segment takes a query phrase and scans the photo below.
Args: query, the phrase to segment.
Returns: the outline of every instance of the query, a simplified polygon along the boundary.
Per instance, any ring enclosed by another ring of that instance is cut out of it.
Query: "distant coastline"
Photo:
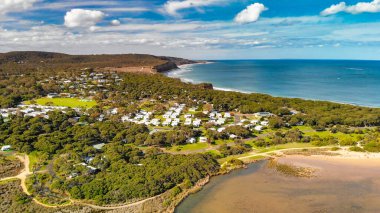
[[[238,85],[238,77],[240,70],[235,72],[234,69],[230,69],[228,72],[223,70],[225,72],[216,73],[213,67],[220,63],[224,63],[224,64],[237,62],[232,60],[230,61],[211,61],[181,65],[176,69],[171,70],[164,73],[168,77],[181,79],[183,82],[199,84],[200,83],[211,83],[215,90],[237,92],[248,94],[252,93],[269,95],[275,97],[291,98],[315,101],[325,101],[329,102],[374,108],[380,108],[380,102],[372,101],[363,101],[363,95],[350,94],[349,91],[342,91],[346,88],[334,86],[329,89],[333,92],[329,92],[325,85],[315,90],[325,90],[320,97],[306,97],[309,96],[314,96],[307,89],[303,90],[302,86],[296,89],[299,94],[295,95],[291,95],[276,94],[276,92],[270,91],[272,89],[251,90],[246,87],[241,89],[235,88],[245,84]],[[347,70],[353,72],[353,78],[357,78],[356,74],[360,76],[360,72],[366,72],[367,69],[352,65],[340,69],[345,70],[344,73],[348,73]],[[224,84],[226,83],[218,79],[221,75],[226,75],[226,72],[230,78],[228,81],[236,81],[235,87],[230,87],[220,84]],[[362,93],[368,92],[373,94],[373,90],[369,89],[365,90],[368,86],[365,79]],[[348,81],[346,77],[333,77],[337,82],[342,81]],[[193,69],[198,65],[203,65],[206,64],[213,64],[212,66]],[[368,94],[367,99],[375,100],[377,96]],[[287,79],[288,80],[287,84],[290,84],[289,89],[293,86],[291,80]],[[315,62],[320,64],[324,62],[323,60],[316,60]],[[249,86],[253,85],[252,88],[254,88],[255,83],[253,82]],[[267,84],[275,84],[275,83],[268,81]],[[248,77],[240,79],[246,81]],[[339,92],[342,93],[335,96],[334,95]],[[269,60],[265,60],[266,63],[271,61]],[[241,61],[245,63],[250,61]],[[216,78],[209,77],[213,75]],[[276,60],[277,62],[284,60]],[[341,62],[348,62],[346,61],[338,61]],[[357,62],[355,61],[347,61],[350,62]],[[295,77],[295,82],[298,82]],[[304,85],[304,82],[299,83]],[[372,60],[367,63],[373,62]],[[236,76],[233,75],[237,72]],[[264,60],[258,60],[261,62]],[[293,61],[297,63],[297,60]],[[327,63],[332,61],[326,61]],[[235,68],[232,65],[231,68]],[[272,77],[276,79],[276,76]],[[278,79],[282,79],[279,76]],[[287,90],[286,86],[284,90]],[[300,78],[303,77],[301,74]],[[347,84],[340,83],[344,85]],[[209,80],[202,80],[207,79]]]

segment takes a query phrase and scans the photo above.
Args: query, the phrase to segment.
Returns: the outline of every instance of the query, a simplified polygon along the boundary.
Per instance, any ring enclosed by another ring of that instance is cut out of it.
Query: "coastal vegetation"
[[[380,152],[380,120],[380,109],[340,104],[328,102],[275,97],[261,94],[247,94],[214,90],[210,84],[190,84],[158,74],[135,73],[110,71],[111,56],[93,57],[30,53],[13,53],[6,56],[0,54],[0,145],[19,153],[29,154],[31,172],[35,173],[28,176],[26,183],[31,196],[16,198],[21,202],[30,203],[30,198],[36,198],[47,205],[65,205],[71,203],[70,199],[97,205],[119,205],[160,195],[170,191],[169,200],[176,200],[176,196],[187,194],[186,189],[207,177],[245,166],[243,161],[251,161],[267,157],[279,150],[288,149],[287,153],[308,155],[323,154],[332,155],[332,147],[349,147],[353,151]],[[187,60],[134,55],[124,61],[124,55],[113,58],[114,66],[157,66],[170,63],[174,66]],[[14,172],[3,177],[15,175],[20,169],[15,158],[0,156],[0,169]],[[306,170],[275,163],[275,168],[285,173],[306,176],[312,174]],[[147,64],[141,62],[147,59]]]
[[[16,158],[12,156],[5,156],[1,154],[0,155],[0,179],[3,178],[16,175],[19,173],[22,168],[22,165],[20,161]]]
[[[274,169],[278,172],[287,176],[301,177],[310,178],[315,176],[315,174],[316,170],[312,168],[302,167],[297,166],[289,164],[283,163],[278,162],[276,159],[272,158],[273,159],[269,159],[267,164],[268,168]]]

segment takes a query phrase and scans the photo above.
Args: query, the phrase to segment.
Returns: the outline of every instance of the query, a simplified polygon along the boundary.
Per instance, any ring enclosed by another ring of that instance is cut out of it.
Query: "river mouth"
[[[238,170],[226,175],[213,178],[210,183],[205,186],[203,190],[190,196],[181,203],[176,210],[177,213],[191,212],[202,213],[275,212],[340,212],[344,213],[349,212],[380,212],[380,159],[371,160],[367,159],[356,160],[350,159],[337,159],[323,156],[315,157],[293,156],[288,156],[277,160],[281,163],[288,164],[300,167],[309,167],[315,169],[315,176],[310,178],[306,177],[297,177],[283,174],[268,166],[268,161],[263,161],[252,164],[245,170]]]

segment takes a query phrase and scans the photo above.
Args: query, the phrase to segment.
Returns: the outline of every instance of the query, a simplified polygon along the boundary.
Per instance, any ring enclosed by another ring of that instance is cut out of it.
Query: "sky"
[[[138,53],[173,56],[194,59],[351,59],[380,60],[380,0],[261,0],[257,1],[245,0],[79,0],[0,0],[0,52],[19,51],[26,50],[60,52],[72,54],[107,54]]]

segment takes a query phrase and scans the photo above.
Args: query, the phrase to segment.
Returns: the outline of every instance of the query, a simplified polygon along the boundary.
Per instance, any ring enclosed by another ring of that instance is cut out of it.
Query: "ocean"
[[[280,97],[291,97],[315,100],[323,100],[365,106],[376,107],[380,107],[380,61],[329,60],[224,60],[222,61],[215,61],[205,64],[186,65],[167,73],[168,77],[180,78],[184,81],[188,82],[199,83],[203,82],[212,83],[215,89],[245,92],[246,93],[262,93]]]

